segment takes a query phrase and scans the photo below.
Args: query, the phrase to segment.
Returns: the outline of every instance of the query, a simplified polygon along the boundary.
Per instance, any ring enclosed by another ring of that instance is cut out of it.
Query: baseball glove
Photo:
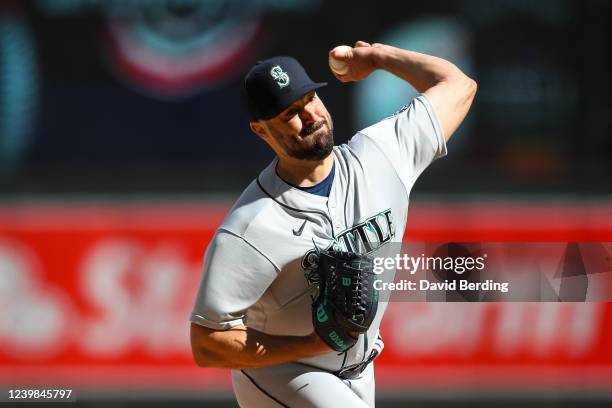
[[[319,251],[317,266],[313,272],[315,280],[319,285],[318,294],[312,305],[313,325],[316,332],[334,351],[343,352],[356,344],[358,334],[367,331],[377,313],[379,294],[373,284],[376,277],[373,271],[373,259],[367,255],[331,250]]]

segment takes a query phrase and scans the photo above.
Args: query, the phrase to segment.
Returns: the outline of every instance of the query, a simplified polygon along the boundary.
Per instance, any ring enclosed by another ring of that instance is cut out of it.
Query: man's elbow
[[[213,353],[211,353],[203,349],[192,346],[192,355],[194,363],[198,366],[204,368],[208,368],[219,367],[219,364],[214,357]]]
[[[466,109],[466,114],[469,109],[475,97],[478,86],[476,81],[462,73],[460,75],[456,75],[452,80],[449,80],[448,85],[454,90],[450,92],[452,93],[456,102],[456,108],[462,109]]]
[[[461,71],[457,69],[452,77],[448,81],[448,83],[454,86],[464,97],[466,99],[471,101],[474,97],[477,91],[477,85],[476,81],[471,78]]]
[[[190,332],[192,356],[194,363],[200,367],[218,367],[222,366],[222,362],[219,357],[218,353],[214,351],[215,346],[220,346],[211,341],[215,331],[192,323]]]
[[[466,79],[467,85],[466,83],[468,98],[471,100],[469,101],[473,100],[476,94],[478,86],[477,82],[471,78],[467,76],[466,75]]]
[[[196,346],[192,345],[192,357],[195,364],[200,367],[205,368],[233,368],[231,362],[227,359],[222,357],[223,355],[205,346]]]

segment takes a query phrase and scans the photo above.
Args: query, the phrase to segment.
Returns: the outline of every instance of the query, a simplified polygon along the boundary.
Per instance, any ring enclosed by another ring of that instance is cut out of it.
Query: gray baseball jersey
[[[418,176],[433,160],[446,154],[446,147],[442,129],[433,108],[425,95],[420,95],[396,114],[356,133],[348,143],[334,147],[335,174],[329,197],[314,195],[290,186],[276,174],[276,159],[247,187],[218,229],[206,252],[203,276],[191,318],[193,323],[220,330],[241,324],[268,334],[304,336],[313,332],[311,313],[313,285],[308,278],[316,246],[322,249],[334,245],[353,252],[369,252],[390,242],[402,242],[408,214],[409,193]],[[376,318],[367,333],[360,336],[357,344],[344,354],[334,352],[299,361],[331,372],[361,362],[375,349],[383,349],[378,330],[386,305],[384,301],[379,306]]]

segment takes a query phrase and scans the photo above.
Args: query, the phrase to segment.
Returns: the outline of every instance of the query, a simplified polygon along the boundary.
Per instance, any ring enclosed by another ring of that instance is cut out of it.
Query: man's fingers
[[[355,43],[355,48],[362,47],[369,47],[372,46],[368,43],[360,40]]]
[[[332,72],[337,79],[342,82],[349,82],[348,75],[346,74],[338,74],[332,71]]]
[[[330,56],[338,60],[344,60],[349,58],[349,54],[348,56],[346,53],[339,50],[335,50],[335,49],[330,52]]]
[[[338,46],[336,47],[330,51],[329,55],[333,58],[339,60],[349,60],[353,58],[353,48],[349,46]]]

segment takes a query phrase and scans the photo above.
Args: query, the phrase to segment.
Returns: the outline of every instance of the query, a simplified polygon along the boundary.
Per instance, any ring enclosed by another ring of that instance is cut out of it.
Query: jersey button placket
[[[332,220],[333,224],[336,234],[340,231],[342,227],[341,218],[341,214],[338,213],[336,201],[332,199],[331,198],[328,202],[328,208],[330,216]]]

